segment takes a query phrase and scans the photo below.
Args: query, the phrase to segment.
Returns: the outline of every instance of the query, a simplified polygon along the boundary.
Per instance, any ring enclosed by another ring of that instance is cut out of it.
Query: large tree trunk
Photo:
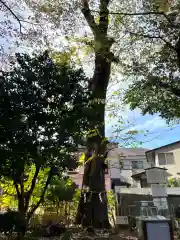
[[[97,134],[87,139],[87,151],[86,153],[87,157],[87,161],[91,151],[95,152],[95,157],[89,162],[88,160],[85,164],[84,174],[83,181],[83,187],[88,187],[88,191],[86,194],[82,189],[82,194],[79,209],[77,213],[82,215],[78,217],[79,221],[85,226],[92,226],[96,228],[109,228],[108,214],[107,203],[107,199],[105,185],[105,162],[104,164],[106,147],[105,134],[104,116],[105,112],[105,101],[106,91],[110,73],[110,69],[111,63],[104,58],[98,54],[96,54],[96,64],[95,68],[99,71],[95,71],[92,85],[93,89],[93,99],[99,99],[99,103],[95,102],[93,105],[93,116],[95,120],[92,125],[96,131]]]
[[[95,134],[87,139],[87,149],[86,154],[84,174],[83,181],[83,188],[88,189],[88,191],[82,190],[82,192],[78,210],[77,218],[77,222],[81,223],[85,226],[91,226],[95,228],[109,228],[110,224],[108,218],[107,198],[105,186],[105,154],[107,141],[106,143],[105,138],[105,123],[104,119],[105,115],[105,107],[106,93],[110,75],[112,56],[113,56],[110,50],[113,41],[107,37],[108,19],[108,6],[109,0],[101,0],[100,3],[100,13],[99,11],[100,18],[98,26],[95,22],[93,17],[90,12],[88,2],[85,0],[83,2],[83,9],[82,11],[94,35],[95,49],[95,66],[94,75],[91,82],[90,86],[90,90],[92,90],[92,95],[93,101],[92,105],[93,111],[93,117],[91,130],[95,130],[96,134]],[[94,157],[90,162],[88,159],[92,152],[94,153]]]

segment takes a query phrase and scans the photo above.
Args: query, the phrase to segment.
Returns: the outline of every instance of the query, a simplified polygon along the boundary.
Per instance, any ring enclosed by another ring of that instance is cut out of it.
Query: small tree
[[[1,178],[0,187],[1,188],[3,193],[0,197],[0,201],[2,209],[3,208],[17,209],[18,205],[18,201],[16,191],[13,180],[8,178],[9,177],[3,177]],[[48,174],[49,170],[49,168],[45,168],[40,170],[38,175],[36,184],[31,197],[29,205],[36,204],[39,200],[42,192],[42,188],[44,187]],[[35,173],[36,169],[35,165],[33,164],[31,167],[26,170],[25,175],[28,176],[25,182],[24,183],[24,190],[26,193],[30,187],[33,177]]]
[[[67,220],[69,214],[68,213],[68,204],[72,202],[76,192],[77,186],[69,177],[59,178],[60,177],[56,177],[53,179],[52,180],[47,193],[47,199],[49,203],[53,204],[53,206],[55,206],[57,214],[57,216],[59,215],[59,211],[61,206],[63,205],[64,209],[64,214]]]
[[[26,54],[16,54],[17,62],[11,64],[11,70],[3,73],[1,84],[0,113],[0,157],[1,161],[0,170],[1,177],[11,179],[16,191],[18,202],[18,210],[29,220],[34,212],[43,201],[48,186],[53,176],[67,168],[73,168],[72,163],[74,164],[71,153],[75,148],[80,138],[80,133],[88,123],[85,117],[85,113],[88,106],[88,92],[86,88],[87,79],[81,69],[74,70],[67,65],[63,66],[59,64],[55,64],[49,56],[47,52],[39,55],[34,54],[32,57]],[[40,174],[43,169],[47,169],[47,173],[45,181],[42,187],[38,201],[31,206],[29,206]],[[34,168],[33,176],[30,177],[27,170],[33,166]]]

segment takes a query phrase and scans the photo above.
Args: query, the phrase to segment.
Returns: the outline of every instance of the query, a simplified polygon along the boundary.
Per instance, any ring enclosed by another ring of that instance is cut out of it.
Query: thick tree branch
[[[44,199],[45,194],[49,184],[50,184],[51,179],[53,175],[53,173],[54,167],[51,167],[51,168],[48,175],[44,188],[43,188],[41,196],[39,200],[36,205],[34,205],[30,211],[28,213],[28,219],[30,219],[33,214],[43,201]]]
[[[20,27],[20,33],[22,33],[22,26],[21,21],[18,17],[6,3],[2,0],[0,0],[0,2],[12,15],[18,22]]]
[[[126,30],[126,32],[132,35],[133,35],[144,38],[155,39],[159,39],[165,43],[167,44],[167,46],[175,51],[177,51],[176,47],[174,47],[171,43],[166,40],[161,36],[160,35],[158,36],[153,36],[151,35],[138,33],[132,32],[128,30]]]
[[[108,24],[108,20],[109,12],[108,8],[109,0],[100,0],[100,15],[99,26],[101,33],[103,33],[105,35],[107,34]]]
[[[21,193],[21,195],[24,199],[24,182],[22,178],[19,184],[20,184]]]
[[[82,0],[82,12],[86,20],[94,35],[95,36],[97,36],[99,29],[96,23],[95,22],[94,17],[93,17],[89,8],[88,0]]]
[[[36,170],[33,177],[31,184],[31,186],[28,192],[26,193],[25,198],[25,210],[27,211],[29,206],[29,202],[35,187],[37,178],[40,170],[40,166],[36,166]]]
[[[18,200],[21,196],[21,194],[17,183],[14,183],[14,184],[17,194]]]
[[[160,15],[165,17],[166,18],[168,22],[172,24],[171,20],[168,16],[168,15],[163,12],[158,12],[151,11],[147,12],[136,12],[132,13],[122,12],[109,12],[110,15],[116,15],[131,16],[141,16],[145,15],[143,16],[150,15]],[[98,13],[100,11],[94,10],[90,9],[92,10],[89,11]]]
[[[14,182],[14,184],[16,191],[18,199],[18,209],[20,212],[24,212],[24,202],[23,193],[24,192],[20,192],[19,188],[18,183]],[[21,191],[22,191],[22,187],[20,183]]]
[[[31,195],[35,187],[37,178],[40,170],[40,166],[36,166],[36,170],[32,180],[31,186],[29,191],[28,192],[29,195]]]

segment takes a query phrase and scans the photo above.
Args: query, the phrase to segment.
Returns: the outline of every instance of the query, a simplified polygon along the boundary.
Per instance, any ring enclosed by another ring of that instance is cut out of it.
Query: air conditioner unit
[[[116,225],[128,225],[129,224],[128,217],[129,216],[116,216]]]

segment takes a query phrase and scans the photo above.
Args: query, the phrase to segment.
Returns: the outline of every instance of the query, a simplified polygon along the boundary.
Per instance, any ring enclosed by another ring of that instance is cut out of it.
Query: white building
[[[109,172],[111,180],[111,185],[113,190],[115,186],[124,186],[129,187],[127,186],[136,187],[141,187],[140,182],[133,179],[132,177],[133,175],[141,172],[145,169],[149,167],[152,167],[148,164],[145,153],[148,149],[138,148],[118,148],[118,144],[114,143],[108,145],[109,151],[108,156]]]

